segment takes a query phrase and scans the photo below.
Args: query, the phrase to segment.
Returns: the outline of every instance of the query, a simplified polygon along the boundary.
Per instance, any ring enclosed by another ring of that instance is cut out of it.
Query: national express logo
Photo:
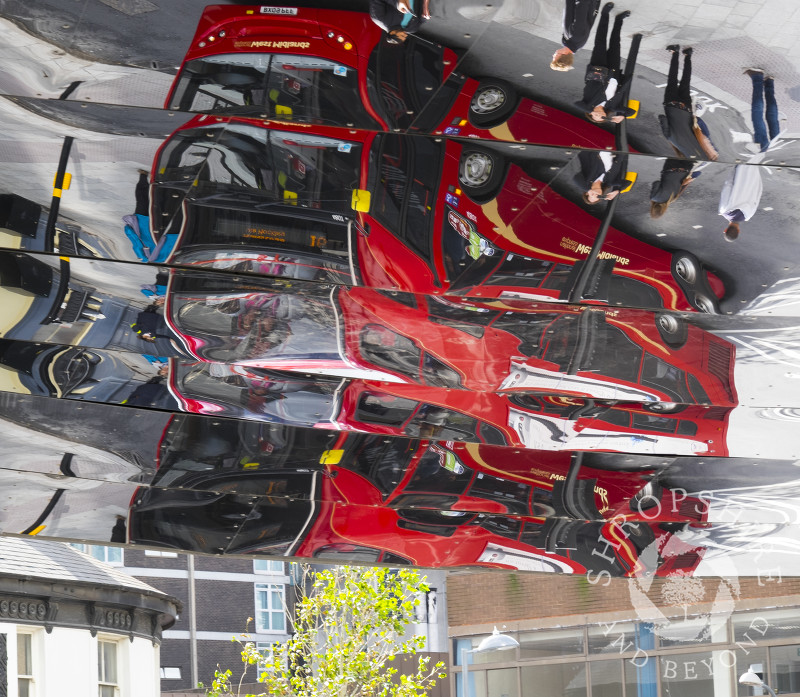
[[[672,642],[699,644],[718,639],[720,632],[725,633],[726,624],[740,595],[740,587],[735,566],[730,559],[722,556],[703,561],[703,577],[690,576],[685,570],[677,570],[656,582],[656,576],[652,573],[631,579],[629,585],[631,605],[640,621],[652,623],[653,631],[660,639]],[[658,568],[660,559],[662,567],[689,555],[696,554],[694,550],[687,552],[685,544],[674,538],[661,548],[658,541],[653,543],[642,552],[640,559],[648,569]]]

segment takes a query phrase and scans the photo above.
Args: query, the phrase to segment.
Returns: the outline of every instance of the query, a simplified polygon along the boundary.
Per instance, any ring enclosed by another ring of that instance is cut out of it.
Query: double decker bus
[[[415,132],[573,147],[606,149],[615,147],[613,134],[583,119],[524,97],[520,98],[511,83],[491,77],[474,79],[458,72],[459,57],[455,51],[411,34],[403,43],[390,43],[366,13],[312,8],[218,5],[206,7],[164,106],[168,109],[253,116],[294,122],[377,130]]]
[[[690,574],[702,558],[703,549],[682,543],[675,533],[689,526],[706,526],[707,502],[659,487],[655,470],[631,474],[595,469],[578,455],[514,451],[483,446],[290,429],[284,426],[217,420],[212,428],[198,417],[177,416],[168,424],[160,445],[157,472],[149,487],[139,488],[132,498],[127,528],[129,542],[209,553],[247,553],[441,567],[480,566],[567,573],[605,572],[617,576]]]
[[[435,294],[453,293],[481,297],[515,297],[562,301],[570,299],[581,273],[590,279],[578,299],[591,303],[688,311],[716,312],[725,287],[692,253],[680,250],[670,253],[610,228],[599,257],[587,262],[600,221],[528,174],[521,163],[484,145],[427,137],[273,123],[261,120],[197,116],[172,135],[157,153],[153,167],[152,210],[153,229],[160,238],[171,238],[172,253],[166,260],[180,264],[188,253],[191,263],[217,264],[215,245],[227,259],[232,250],[284,255],[268,263],[291,265],[295,259],[309,279],[330,266],[333,276],[358,284]]]

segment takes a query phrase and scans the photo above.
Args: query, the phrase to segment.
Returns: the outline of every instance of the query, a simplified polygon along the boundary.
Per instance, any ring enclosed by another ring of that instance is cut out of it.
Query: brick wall
[[[224,583],[211,580],[197,579],[195,583],[196,593],[197,624],[198,630],[229,632],[233,635],[245,632],[247,628],[247,618],[254,617],[255,607],[254,584],[238,582]],[[249,631],[254,631],[255,627],[251,622]]]
[[[762,606],[767,598],[770,604],[797,604],[800,600],[800,578],[741,578],[728,581],[715,578],[647,579],[621,579],[593,578],[596,584],[582,576],[532,574],[498,571],[450,574],[447,587],[449,624],[451,628],[601,613],[632,613],[632,590],[636,593],[643,591],[652,604],[669,614],[664,608],[675,607],[676,614],[683,614],[683,605],[687,603],[698,611],[704,611],[719,593],[729,589],[734,597],[738,594],[736,609]],[[640,599],[638,607],[644,605]]]

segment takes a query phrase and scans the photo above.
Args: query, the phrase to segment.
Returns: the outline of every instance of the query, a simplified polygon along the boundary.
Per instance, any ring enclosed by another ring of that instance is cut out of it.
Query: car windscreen
[[[436,94],[443,82],[443,51],[442,47],[410,35],[405,41],[396,44],[380,41],[370,57],[368,68],[368,78],[371,95],[377,96],[376,105],[391,128],[406,130]],[[448,99],[452,100],[454,96],[448,91]]]
[[[358,87],[358,70],[317,56],[261,53],[233,53],[206,57],[188,61],[181,71],[169,108],[177,110],[259,116],[299,122],[369,129],[379,128],[379,124],[364,110]]]
[[[371,155],[372,179],[372,197],[370,215],[421,257],[432,269],[432,228],[436,206],[436,194],[441,174],[440,165],[443,152],[442,146],[431,139],[391,134],[387,134],[375,139]]]
[[[227,198],[241,201],[243,194],[254,207],[264,204],[302,206],[347,214],[351,212],[352,190],[359,186],[361,144],[303,133],[280,131],[244,123],[223,123],[179,132],[172,136],[161,152],[155,177],[157,183],[181,183],[187,186],[191,198],[219,205]]]

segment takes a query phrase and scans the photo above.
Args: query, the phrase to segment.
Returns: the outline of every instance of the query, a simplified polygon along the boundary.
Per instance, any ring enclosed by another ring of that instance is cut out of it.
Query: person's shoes
[[[614,3],[612,2],[608,2],[602,7],[602,12],[607,14],[611,12],[611,11],[614,7]]]
[[[632,14],[630,10],[626,10],[621,12],[616,15],[615,20],[617,22],[621,22]]]
[[[688,48],[684,48],[682,52],[684,56],[690,57],[693,53],[693,48],[691,47],[686,47]]]
[[[673,52],[677,52],[680,50],[680,46],[676,44],[672,44],[674,45],[668,45],[666,48],[667,51]]]
[[[762,74],[762,76],[765,72],[763,69],[755,67],[750,67],[743,70],[744,74],[751,76],[754,74]]]

